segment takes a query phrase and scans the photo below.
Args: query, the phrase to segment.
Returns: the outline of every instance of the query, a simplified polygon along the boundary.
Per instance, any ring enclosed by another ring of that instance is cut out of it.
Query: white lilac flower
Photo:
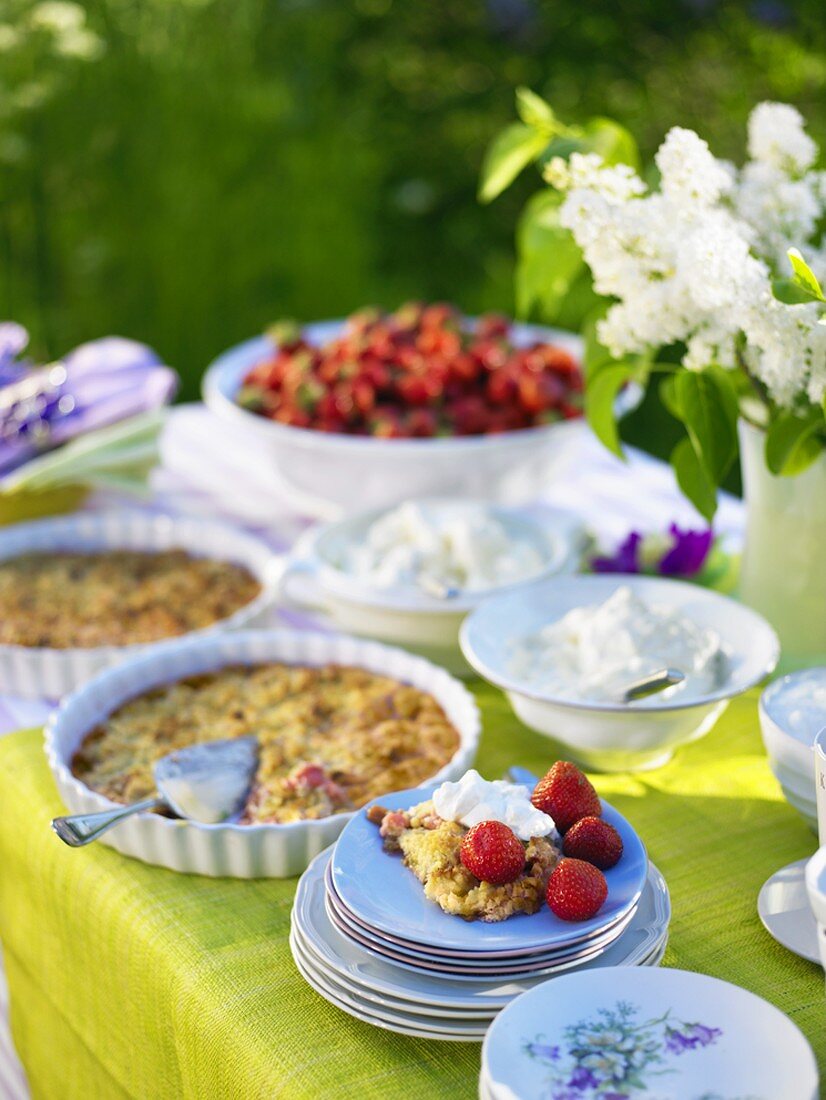
[[[804,132],[799,113],[776,103],[756,107],[750,120],[749,145],[753,159],[740,171],[714,158],[705,142],[689,130],[673,128],[655,157],[661,176],[660,190],[650,192],[630,167],[604,165],[596,154],[574,154],[567,163],[556,157],[546,170],[549,180],[566,192],[560,211],[560,223],[571,230],[592,272],[596,292],[616,299],[597,329],[599,338],[616,357],[682,342],[686,347],[682,365],[699,370],[712,362],[732,368],[742,361],[778,404],[788,408],[804,400],[820,402],[826,389],[826,326],[818,324],[819,311],[816,305],[786,305],[773,298],[772,275],[788,273],[787,249],[793,245],[803,252],[816,274],[826,276],[826,246],[816,239],[826,211],[826,173],[810,170],[818,150]]]
[[[767,163],[781,170],[792,174],[806,171],[814,163],[818,151],[815,142],[805,133],[803,119],[799,111],[787,104],[764,102],[754,108],[748,122],[748,152],[753,160]]]
[[[679,127],[673,127],[668,133],[654,160],[660,172],[662,192],[675,203],[690,201],[713,204],[732,186],[731,173],[713,157],[706,142],[692,131]]]

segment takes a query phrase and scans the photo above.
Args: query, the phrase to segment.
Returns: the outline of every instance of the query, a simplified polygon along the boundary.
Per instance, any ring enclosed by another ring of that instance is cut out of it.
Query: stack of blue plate
[[[669,895],[661,874],[649,863],[643,846],[627,821],[605,803],[603,816],[621,832],[624,844],[623,860],[606,874],[610,893],[598,916],[587,922],[571,923],[559,920],[546,907],[532,916],[519,915],[498,923],[469,922],[446,913],[426,898],[421,884],[398,856],[384,851],[378,829],[361,812],[352,819],[333,848],[317,857],[300,880],[292,916],[291,945],[296,964],[307,981],[325,998],[360,1019],[402,1033],[454,1040],[479,1041],[494,1015],[518,995],[555,975],[602,966],[657,966],[664,953],[670,916]],[[381,800],[388,809],[404,809],[430,796],[429,789],[398,793]]]

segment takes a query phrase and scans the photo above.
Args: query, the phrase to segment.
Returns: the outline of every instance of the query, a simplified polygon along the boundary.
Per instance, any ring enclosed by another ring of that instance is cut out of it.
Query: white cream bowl
[[[561,577],[523,586],[519,591],[486,600],[463,624],[460,637],[464,656],[480,675],[505,691],[517,716],[531,728],[555,740],[561,748],[590,769],[608,771],[651,769],[665,763],[679,746],[698,739],[709,731],[731,698],[753,686],[773,671],[779,656],[779,641],[769,624],[754,611],[718,593],[693,584],[658,577],[614,574]],[[601,604],[623,585],[645,602],[668,609],[718,633],[726,656],[726,676],[712,692],[682,701],[679,696],[659,702],[648,700],[645,705],[567,700],[514,677],[509,671],[513,644],[577,608]]]
[[[796,692],[807,685],[822,690],[826,687],[826,668],[816,667],[799,670],[778,678],[768,685],[761,695],[759,706],[760,728],[770,767],[781,786],[785,797],[813,828],[817,829],[816,794],[816,770],[814,739],[819,729],[826,726],[826,705],[819,716],[814,705],[810,716],[811,728],[806,731],[799,729],[796,735],[792,727],[796,716],[798,723],[802,716],[794,713],[800,706],[800,700],[795,698]]]
[[[459,632],[464,618],[487,598],[516,588],[516,583],[472,591],[464,591],[451,598],[439,598],[410,585],[391,588],[381,588],[349,573],[342,565],[349,548],[362,542],[372,524],[387,510],[379,508],[311,530],[299,542],[286,563],[280,585],[281,603],[300,610],[322,612],[342,631],[404,647],[438,663],[456,675],[467,676],[472,672],[460,649]],[[493,518],[514,538],[527,540],[538,552],[544,565],[532,580],[578,570],[587,539],[581,523],[560,510],[545,509],[541,517],[533,518],[510,509],[486,504]],[[417,502],[448,508],[468,502],[447,499]]]
[[[262,588],[258,596],[229,616],[186,636],[193,637],[258,625],[267,618],[275,598],[278,579],[282,567],[277,555],[261,540],[223,524],[161,514],[127,511],[93,512],[23,523],[0,529],[0,562],[30,552],[97,552],[111,550],[163,551],[180,548],[195,557],[209,557],[242,565],[252,573]],[[104,668],[169,641],[162,638],[156,642],[86,648],[55,648],[0,644],[0,692],[28,698],[58,699]]]
[[[474,762],[480,734],[480,713],[468,690],[445,671],[404,651],[344,636],[285,629],[241,632],[166,643],[151,653],[106,670],[69,696],[52,714],[45,729],[45,751],[63,801],[71,813],[90,813],[114,808],[117,804],[83,784],[71,771],[71,760],[87,733],[128,699],[179,679],[233,665],[255,665],[270,662],[317,666],[329,663],[362,668],[413,685],[434,696],[459,734],[460,744],[450,761],[425,783],[459,778]],[[279,824],[205,824],[168,818],[152,813],[139,813],[114,827],[99,840],[125,855],[181,872],[244,878],[287,877],[301,873],[313,857],[334,841],[353,814],[342,813],[319,819]]]
[[[324,519],[334,519],[367,508],[395,505],[414,496],[459,495],[498,500],[530,499],[573,437],[583,430],[583,420],[565,420],[533,428],[488,435],[418,439],[387,439],[327,432],[284,425],[248,411],[236,402],[237,393],[251,368],[273,352],[274,345],[268,337],[257,337],[224,352],[205,372],[202,388],[205,404],[220,417],[241,425],[261,443],[262,460],[270,464],[286,497],[301,511]],[[514,323],[510,335],[516,346],[542,342],[553,343],[581,359],[583,341],[573,334],[543,327]],[[339,335],[345,322],[335,320],[306,325],[303,330],[309,342],[320,345]],[[638,394],[629,390],[621,400],[625,410],[636,401]]]

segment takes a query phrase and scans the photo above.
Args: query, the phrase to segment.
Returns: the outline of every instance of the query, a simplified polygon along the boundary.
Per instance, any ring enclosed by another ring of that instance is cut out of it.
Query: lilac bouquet
[[[6,488],[6,475],[19,471],[34,458],[107,427],[155,412],[169,401],[177,388],[176,373],[162,364],[156,354],[143,344],[114,336],[83,344],[59,361],[41,367],[22,357],[29,340],[25,329],[13,322],[0,323],[0,475]],[[111,443],[111,433],[105,438]]]

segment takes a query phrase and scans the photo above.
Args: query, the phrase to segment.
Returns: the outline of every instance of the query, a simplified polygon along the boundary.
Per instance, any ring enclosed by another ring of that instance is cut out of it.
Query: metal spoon
[[[686,677],[681,670],[669,668],[661,668],[629,684],[620,694],[621,702],[628,703],[655,694],[683,682]]]
[[[452,600],[457,598],[461,594],[462,590],[459,586],[449,584],[432,577],[425,574],[421,574],[416,577],[416,582],[419,588],[425,593],[438,599],[447,600]]]
[[[252,782],[258,763],[258,742],[254,736],[196,744],[173,752],[154,762],[153,773],[157,788],[156,794],[135,804],[101,812],[58,817],[52,821],[52,828],[67,845],[78,848],[97,839],[110,828],[133,814],[158,809],[170,810],[180,818],[213,824],[226,820],[241,807]]]

